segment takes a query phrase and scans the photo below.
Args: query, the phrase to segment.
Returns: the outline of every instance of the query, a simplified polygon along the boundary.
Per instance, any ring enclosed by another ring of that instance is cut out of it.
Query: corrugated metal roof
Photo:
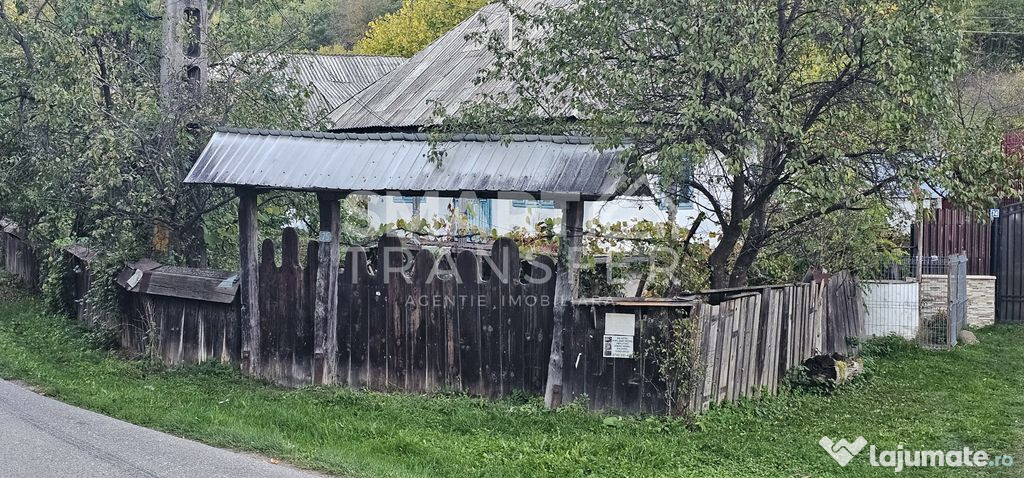
[[[499,92],[514,93],[511,83],[504,81],[475,84],[480,72],[493,64],[495,55],[475,41],[466,39],[467,34],[478,32],[497,33],[509,37],[510,16],[507,10],[499,4],[492,4],[485,7],[405,62],[345,102],[329,116],[335,131],[420,127],[433,124],[433,114],[438,104],[451,113],[457,111],[464,104],[482,99],[485,95]],[[569,3],[565,0],[523,0],[520,6],[528,9],[540,3],[555,5]]]
[[[312,114],[324,114],[332,111],[374,82],[407,61],[405,58],[385,56],[292,54],[251,54],[236,53],[225,59],[224,64],[245,67],[245,63],[255,62],[281,68],[280,75],[311,89],[311,95],[307,107]]]
[[[313,191],[397,193],[435,193],[440,196],[458,196],[464,191],[472,191],[483,197],[510,196],[502,193],[520,192],[543,197],[578,197],[582,199],[598,199],[614,196],[622,176],[621,151],[599,151],[589,138],[558,136],[521,135],[512,137],[510,142],[496,136],[462,135],[438,146],[445,155],[440,165],[429,157],[431,146],[425,135],[402,133],[343,134],[227,129],[216,132],[185,180],[186,183]]]

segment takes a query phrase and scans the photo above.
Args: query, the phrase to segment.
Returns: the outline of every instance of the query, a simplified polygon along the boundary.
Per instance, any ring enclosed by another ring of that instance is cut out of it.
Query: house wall
[[[968,297],[967,314],[968,326],[983,326],[995,324],[995,293],[996,277],[992,276],[968,275],[967,280],[967,287]],[[944,275],[926,275],[922,276],[921,291],[921,315],[926,318],[946,308],[948,293],[948,278]]]
[[[611,201],[586,202],[584,209],[585,221],[598,220],[605,224],[623,221],[641,221],[664,222],[668,220],[668,212],[661,209],[651,198],[622,198]],[[547,219],[561,220],[561,210],[556,207],[544,207],[532,200],[525,206],[511,199],[491,199],[491,228],[504,235],[518,228],[532,230],[536,224]],[[400,219],[408,220],[413,217],[413,198],[392,196],[376,196],[369,199],[368,206],[371,227],[392,223]],[[425,197],[420,199],[420,217],[429,220],[440,219],[447,223],[453,209],[453,198]],[[691,203],[679,206],[676,223],[684,227],[690,227],[699,212]],[[708,233],[717,230],[717,226],[709,220],[703,222],[697,234],[708,238]]]

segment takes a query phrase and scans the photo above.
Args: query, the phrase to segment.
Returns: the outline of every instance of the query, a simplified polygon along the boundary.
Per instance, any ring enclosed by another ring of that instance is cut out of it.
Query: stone
[[[974,333],[968,330],[961,330],[958,335],[958,343],[962,345],[975,345],[979,343],[979,341]]]

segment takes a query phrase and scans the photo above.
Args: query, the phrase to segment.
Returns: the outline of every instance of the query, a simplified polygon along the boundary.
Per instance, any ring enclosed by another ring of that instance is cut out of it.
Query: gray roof
[[[227,129],[216,132],[185,180],[186,183],[310,191],[363,192],[459,196],[464,191],[472,191],[481,197],[517,197],[513,193],[527,193],[534,197],[594,200],[614,196],[622,177],[621,150],[600,152],[591,139],[578,137],[521,135],[507,138],[479,135],[465,135],[439,145],[444,154],[440,165],[430,157],[431,146],[426,135],[401,133],[343,134]]]
[[[244,67],[246,63],[254,61],[274,67],[281,66],[280,75],[310,89],[311,96],[307,106],[310,113],[320,115],[329,113],[375,81],[405,62],[406,58],[386,56],[342,55],[286,54],[260,54],[252,55],[237,53],[225,59],[226,64]]]
[[[461,105],[482,99],[485,95],[500,92],[512,93],[511,83],[504,81],[492,81],[477,85],[475,81],[482,71],[494,63],[494,55],[475,41],[465,39],[467,34],[480,31],[499,33],[508,37],[509,33],[510,16],[507,10],[499,4],[492,4],[485,7],[405,62],[344,103],[329,116],[334,125],[331,129],[337,131],[420,127],[433,124],[433,112],[438,105],[442,106],[450,113],[458,110]],[[525,8],[541,2],[534,0],[524,0],[521,5]],[[542,0],[549,4],[564,3],[565,0]]]

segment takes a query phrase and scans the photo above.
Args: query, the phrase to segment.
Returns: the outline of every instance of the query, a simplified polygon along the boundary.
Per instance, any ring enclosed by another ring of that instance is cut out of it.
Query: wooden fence
[[[94,262],[98,259],[98,255],[88,247],[75,245],[65,249],[65,258],[67,266],[65,273],[65,281],[67,285],[67,294],[64,298],[65,308],[78,320],[86,326],[117,327],[119,323],[115,314],[95,302],[95,298],[90,292],[94,291],[97,279],[92,271]]]
[[[565,393],[570,400],[586,394],[591,408],[598,410],[616,410],[633,413],[664,413],[669,406],[666,391],[670,389],[660,371],[653,348],[665,346],[664,328],[657,325],[666,321],[695,320],[693,347],[700,350],[695,361],[698,371],[690,377],[690,396],[677,398],[677,406],[701,412],[711,405],[775,392],[789,370],[818,353],[852,353],[848,337],[863,337],[863,322],[857,297],[856,283],[848,273],[840,273],[825,282],[769,287],[757,291],[736,293],[716,306],[697,300],[675,302],[607,299],[578,301],[579,311],[567,331]],[[605,358],[602,351],[608,313],[627,313],[636,317],[635,354],[629,358]]]
[[[3,263],[5,269],[23,283],[34,289],[40,287],[40,263],[33,248],[27,239],[27,233],[16,225],[4,220],[0,225],[4,226],[0,234],[0,245],[3,249]]]
[[[149,354],[167,364],[175,365],[219,361],[225,363],[238,363],[240,359],[240,324],[236,277],[234,272],[164,266],[147,259],[128,265],[115,280],[127,292],[121,295],[118,328],[122,348],[137,354]]]
[[[410,391],[457,390],[481,396],[500,397],[517,390],[538,393],[543,391],[550,348],[554,287],[552,259],[543,256],[533,262],[520,262],[517,244],[509,240],[498,240],[487,257],[468,250],[436,257],[433,251],[407,249],[394,237],[384,237],[371,254],[356,246],[346,252],[339,276],[337,338],[339,350],[336,383],[361,388]],[[291,385],[311,384],[315,357],[313,347],[313,284],[315,280],[319,243],[308,244],[306,267],[300,265],[297,234],[289,228],[283,235],[280,266],[275,263],[275,244],[264,240],[259,270],[260,296],[260,373],[264,378]]]
[[[668,388],[649,349],[664,340],[657,326],[662,323],[691,320],[691,311],[700,304],[696,301],[654,302],[638,299],[584,299],[576,302],[577,308],[572,323],[566,324],[563,377],[563,400],[572,401],[585,397],[589,407],[594,410],[617,410],[632,413],[664,414],[669,410],[665,393]],[[637,318],[633,342],[635,354],[628,358],[604,357],[604,338],[609,314],[632,315]]]
[[[554,264],[549,257],[521,262],[515,242],[499,239],[488,254],[467,250],[445,254],[405,247],[396,238],[383,238],[371,251],[351,247],[341,259],[336,338],[339,350],[336,383],[357,388],[419,392],[451,389],[495,399],[518,390],[533,394],[542,394],[546,380],[553,320]],[[591,409],[660,414],[669,411],[666,382],[652,349],[666,344],[666,326],[690,320],[697,372],[691,378],[693,392],[675,401],[699,412],[711,405],[775,391],[788,370],[816,353],[853,352],[847,339],[864,335],[857,285],[849,274],[841,273],[824,282],[721,292],[725,299],[713,306],[696,297],[677,299],[581,299],[565,329],[563,401],[587,396]],[[104,284],[88,270],[94,255],[86,249],[70,248],[71,284],[75,313],[84,323],[114,325],[124,349],[157,358],[169,364],[189,364],[213,360],[241,364],[241,324],[237,273],[172,267],[145,260],[128,265],[115,279],[123,291],[118,312],[103,311],[88,304],[89,290]],[[259,272],[261,331],[259,377],[290,386],[312,385],[316,356],[313,345],[313,311],[318,243],[308,245],[304,267],[295,230],[285,230],[280,249],[271,239],[263,242]],[[610,313],[633,315],[636,320],[631,355],[624,358],[606,357],[605,327]],[[0,234],[6,265],[37,281],[38,265],[25,263],[35,255],[21,238],[7,233]]]

